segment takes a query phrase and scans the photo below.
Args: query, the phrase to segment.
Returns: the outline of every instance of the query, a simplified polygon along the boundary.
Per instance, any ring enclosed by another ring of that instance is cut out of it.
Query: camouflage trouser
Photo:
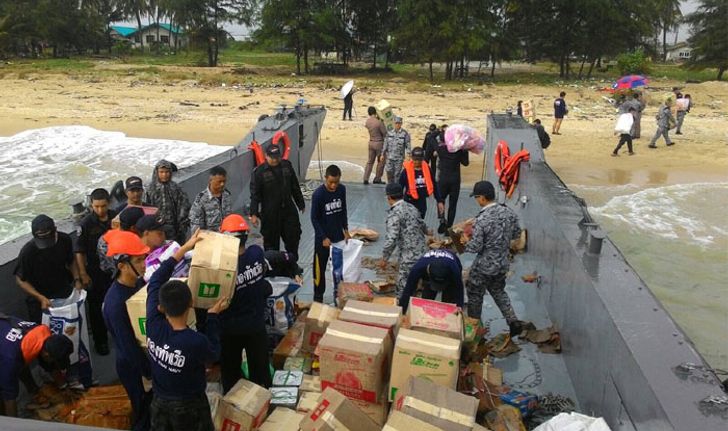
[[[403,160],[397,159],[391,159],[388,157],[385,163],[385,170],[387,177],[387,183],[398,183],[403,167]]]
[[[482,319],[482,314],[483,298],[486,291],[493,297],[494,301],[500,310],[503,316],[509,324],[517,320],[509,298],[505,290],[505,282],[506,274],[493,275],[475,274],[471,274],[466,284],[466,289],[468,298],[467,309],[469,317]]]
[[[669,129],[666,127],[658,126],[658,127],[654,136],[651,140],[649,146],[654,147],[656,142],[660,136],[664,137],[664,138],[666,145],[672,145],[672,143],[669,136]]]
[[[411,269],[414,265],[416,263],[417,259],[409,261],[400,261],[397,280],[395,288],[396,297],[399,302],[401,296]],[[415,296],[413,292],[413,296]]]

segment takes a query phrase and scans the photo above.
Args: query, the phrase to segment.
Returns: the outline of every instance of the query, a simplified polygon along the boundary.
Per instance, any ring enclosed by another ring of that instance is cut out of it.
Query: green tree
[[[149,10],[149,4],[148,0],[119,0],[119,8],[124,17],[135,19],[137,23],[137,29],[140,33],[141,31],[143,27],[141,18],[147,14]],[[144,51],[144,41],[140,34],[139,39],[142,54]]]
[[[418,62],[427,63],[429,67],[429,75],[430,81],[434,81],[433,64],[440,56],[447,42],[442,32],[442,20],[446,13],[446,3],[441,0],[400,0],[398,9],[399,25],[394,34],[397,48],[404,51],[406,59]]]
[[[657,16],[662,37],[662,60],[664,63],[667,59],[667,33],[671,31],[675,31],[681,23],[682,15],[680,8],[681,0],[655,0],[655,7],[658,12]]]
[[[227,34],[221,26],[227,22],[250,25],[256,6],[256,0],[186,0],[182,6],[186,13],[186,22],[180,22],[181,25],[185,25],[194,33],[206,41],[208,62],[208,67],[216,67],[218,63],[221,40]]]
[[[716,80],[722,80],[723,74],[728,68],[728,2],[724,0],[700,0],[700,5],[696,11],[686,17],[686,22],[691,25],[691,35],[688,40],[693,49],[689,66],[699,70],[708,67],[714,67],[718,69]]]

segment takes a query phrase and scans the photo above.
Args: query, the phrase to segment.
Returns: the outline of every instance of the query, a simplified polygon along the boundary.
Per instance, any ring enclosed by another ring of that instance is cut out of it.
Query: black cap
[[[412,149],[411,155],[413,160],[417,160],[420,161],[424,160],[424,149],[421,147],[416,147]]]
[[[432,262],[428,267],[428,273],[430,281],[430,288],[435,291],[442,291],[450,285],[453,284],[452,275],[450,268],[445,262],[439,259]]]
[[[403,196],[403,187],[398,183],[390,183],[386,185],[385,190],[386,195],[393,198],[402,198]]]
[[[266,155],[269,157],[274,158],[280,158],[281,156],[281,151],[279,146],[271,144],[267,147],[266,151]]]
[[[141,178],[134,176],[130,176],[132,177],[127,178],[125,182],[125,190],[129,191],[130,190],[142,190],[143,188],[143,183]]]
[[[120,213],[119,217],[121,228],[125,230],[129,230],[132,227],[144,216],[143,208],[132,206],[126,208]]]
[[[53,364],[58,370],[67,370],[70,366],[70,360],[69,356],[73,353],[73,342],[67,337],[65,335],[53,334],[44,341],[43,346],[43,351],[48,353]]]
[[[159,221],[156,216],[152,215],[145,215],[139,219],[136,223],[136,229],[138,234],[141,235],[146,231],[163,230],[163,225]]]
[[[495,190],[493,185],[488,181],[480,181],[474,184],[473,191],[469,196],[482,196],[491,201],[495,199]]]
[[[56,227],[53,219],[44,214],[40,214],[33,219],[31,225],[31,229],[35,244],[40,249],[45,249],[53,246],[56,241]]]

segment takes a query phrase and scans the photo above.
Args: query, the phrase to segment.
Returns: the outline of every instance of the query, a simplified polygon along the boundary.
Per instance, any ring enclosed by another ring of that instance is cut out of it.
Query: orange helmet
[[[142,243],[141,240],[135,233],[128,231],[119,231],[108,238],[108,245],[107,256],[109,257],[125,255],[130,256],[138,256],[147,254],[150,252],[150,248]]]
[[[249,231],[249,227],[246,221],[241,215],[237,214],[230,214],[222,221],[220,229],[221,233],[246,233]]]

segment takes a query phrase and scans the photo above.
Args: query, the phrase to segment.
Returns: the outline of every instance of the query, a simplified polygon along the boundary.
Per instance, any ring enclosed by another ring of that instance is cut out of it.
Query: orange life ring
[[[253,140],[247,147],[249,150],[253,151],[255,160],[255,166],[259,166],[265,162],[265,158],[263,150],[261,146],[257,141]]]
[[[280,145],[280,140],[283,139],[284,146],[283,150],[283,154],[282,158],[285,160],[288,160],[290,152],[290,148],[291,144],[290,139],[288,135],[285,131],[277,131],[274,135],[272,139],[272,144],[276,145]]]
[[[496,147],[494,161],[495,165],[495,169],[496,175],[501,176],[501,173],[507,162],[510,157],[510,153],[508,145],[506,141],[500,140]]]

